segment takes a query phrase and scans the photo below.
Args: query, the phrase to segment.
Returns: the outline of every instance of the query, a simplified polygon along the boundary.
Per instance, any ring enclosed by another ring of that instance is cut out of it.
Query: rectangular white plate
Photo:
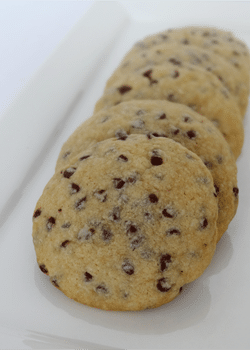
[[[55,163],[62,144],[80,123],[91,116],[95,103],[102,93],[106,81],[125,53],[136,41],[148,34],[172,27],[193,24],[213,25],[231,30],[250,45],[249,2],[165,2],[144,2],[140,6],[152,6],[152,21],[138,21],[135,10],[133,17],[115,2],[96,3],[37,73],[27,87],[0,121],[0,144],[2,169],[0,173],[1,192],[0,207],[0,274],[1,278],[0,299],[0,348],[37,349],[101,348],[154,349],[245,349],[250,347],[249,317],[250,311],[249,291],[250,285],[249,253],[250,249],[249,227],[250,223],[249,168],[250,130],[248,110],[245,120],[245,142],[242,154],[237,161],[240,201],[237,214],[219,243],[212,263],[199,279],[184,288],[184,292],[174,301],[157,309],[138,312],[106,312],[79,304],[66,297],[50,284],[47,277],[40,272],[37,265],[31,236],[33,211],[45,185],[53,174]]]

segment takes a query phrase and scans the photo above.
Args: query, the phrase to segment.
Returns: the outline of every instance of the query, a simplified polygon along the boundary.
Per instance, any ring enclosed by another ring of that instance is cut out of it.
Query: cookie
[[[150,48],[158,44],[163,43],[170,44],[168,43],[176,42],[180,44],[184,47],[188,47],[190,45],[195,45],[221,56],[228,61],[231,66],[237,69],[239,76],[243,83],[249,87],[249,79],[250,57],[249,51],[245,43],[237,38],[230,32],[215,28],[209,27],[200,27],[189,26],[180,28],[171,29],[148,36],[135,44],[132,50],[136,52]]]
[[[242,117],[244,117],[248,104],[249,90],[249,85],[243,82],[238,72],[238,69],[229,63],[229,62],[219,55],[196,46],[192,45],[183,45],[175,42],[173,43],[163,43],[156,45],[154,45],[150,48],[142,49],[136,52],[132,49],[124,58],[118,67],[109,79],[106,86],[112,86],[113,81],[117,79],[117,75],[130,73],[147,66],[147,65],[154,66],[160,64],[164,64],[166,61],[174,64],[178,73],[179,66],[185,66],[186,63],[201,67],[212,73],[221,81],[223,86],[234,96],[240,109]]]
[[[69,167],[55,174],[48,183],[35,209],[33,217],[33,240],[40,270],[50,276],[51,282],[67,296],[81,303],[107,310],[141,310],[147,308],[154,308],[166,303],[178,296],[183,285],[192,281],[199,277],[210,263],[216,247],[217,235],[216,225],[218,210],[212,176],[199,157],[173,140],[162,138],[148,139],[147,135],[131,135],[124,139],[109,139],[96,144],[85,153],[78,155]]]
[[[236,158],[240,155],[243,144],[244,136],[244,132],[242,120],[239,109],[235,101],[222,84],[213,74],[197,67],[193,66],[176,68],[175,64],[167,61],[164,65],[148,66],[133,73],[124,75],[120,74],[110,87],[106,88],[102,97],[100,98],[95,107],[95,112],[105,108],[109,108],[122,102],[132,100],[166,100],[183,104],[192,108],[197,112],[205,116],[214,123],[222,133],[229,144]]]
[[[124,102],[105,111],[98,112],[85,122],[81,124],[65,143],[62,148],[57,162],[56,171],[60,170],[70,163],[79,152],[88,156],[87,148],[94,143],[99,142],[111,137],[124,138],[131,134],[145,134],[148,138],[161,137],[166,137],[172,139],[198,155],[211,173],[218,198],[218,205],[219,209],[217,225],[218,229],[218,241],[228,227],[236,212],[238,204],[237,169],[235,159],[227,143],[217,128],[206,118],[200,115],[187,106],[167,101],[145,101],[134,101]],[[120,162],[127,162],[126,156],[120,158]]]

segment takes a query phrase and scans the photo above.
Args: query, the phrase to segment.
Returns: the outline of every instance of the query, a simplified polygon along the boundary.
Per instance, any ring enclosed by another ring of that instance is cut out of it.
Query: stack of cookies
[[[135,44],[107,82],[103,95],[96,104],[93,116],[79,126],[64,144],[58,158],[55,173],[46,186],[36,206],[33,217],[33,240],[39,266],[42,272],[50,276],[51,283],[69,297],[83,304],[107,310],[139,310],[156,307],[169,302],[179,295],[183,286],[199,277],[210,263],[218,242],[236,213],[238,202],[238,195],[236,159],[240,155],[244,139],[243,119],[248,105],[250,56],[246,45],[227,32],[211,28],[188,27],[170,30],[150,36]]]

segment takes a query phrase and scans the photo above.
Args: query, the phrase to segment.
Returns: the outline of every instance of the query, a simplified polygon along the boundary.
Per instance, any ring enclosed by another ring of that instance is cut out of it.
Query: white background
[[[74,1],[15,1],[0,1],[0,78],[0,117],[11,103],[18,93],[24,87],[31,77],[56,48],[67,33],[96,1],[92,0]],[[166,14],[161,12],[162,3],[166,3],[168,1],[154,1],[118,1],[129,11],[130,15],[138,20],[150,21],[161,20]],[[240,19],[242,26],[247,25],[250,15],[246,13],[244,18]],[[179,13],[180,18],[185,14]],[[237,5],[240,6],[240,0]]]

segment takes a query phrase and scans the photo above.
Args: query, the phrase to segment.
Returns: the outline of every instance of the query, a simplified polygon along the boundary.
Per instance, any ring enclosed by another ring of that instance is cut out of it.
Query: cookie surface
[[[109,139],[99,143],[88,149],[88,158],[85,154],[79,154],[69,167],[54,175],[45,188],[43,193],[37,204],[33,218],[33,240],[40,270],[49,275],[52,283],[70,298],[87,305],[110,310],[138,310],[157,307],[174,299],[179,293],[183,285],[199,277],[209,264],[215,251],[217,236],[216,222],[218,213],[217,200],[215,196],[212,176],[198,156],[172,140],[161,138],[149,139],[144,135],[130,135],[125,140]]]
[[[150,48],[158,44],[176,42],[185,47],[189,45],[195,45],[219,55],[229,62],[229,64],[237,69],[241,80],[249,87],[249,78],[250,58],[249,51],[245,43],[237,38],[230,32],[215,28],[209,27],[202,27],[188,26],[180,28],[169,29],[160,33],[148,36],[135,44],[133,49],[135,52],[142,49]]]
[[[206,118],[193,111],[192,109],[186,106],[166,101],[145,101],[134,101],[124,102],[105,111],[100,111],[85,122],[81,124],[69,138],[63,146],[57,162],[56,171],[59,171],[72,161],[79,152],[87,156],[86,150],[91,144],[110,138],[117,137],[124,138],[131,134],[145,134],[148,138],[161,137],[166,137],[172,139],[198,155],[211,173],[213,178],[217,194],[219,210],[217,223],[219,240],[223,234],[236,213],[238,202],[237,169],[235,159],[230,150],[229,146],[215,126]]]
[[[183,104],[193,108],[197,112],[205,116],[216,125],[225,137],[236,158],[241,153],[244,137],[244,132],[241,115],[235,100],[227,91],[220,81],[211,73],[194,66],[186,67],[178,67],[178,71],[172,62],[167,62],[163,65],[151,66],[144,68],[130,74],[121,74],[113,81],[112,86],[106,88],[102,97],[100,98],[95,107],[95,112],[118,104],[125,101],[134,100],[166,100]]]
[[[106,86],[110,86],[120,73],[125,74],[134,72],[149,65],[153,66],[170,62],[176,67],[176,74],[178,74],[178,67],[183,66],[187,63],[191,65],[199,66],[212,73],[221,81],[223,85],[235,98],[240,109],[242,117],[244,117],[248,104],[249,90],[249,84],[244,83],[236,67],[231,64],[221,56],[212,52],[193,45],[182,45],[176,42],[170,43],[165,42],[154,46],[139,50],[131,50],[124,58],[118,67],[109,79]]]

